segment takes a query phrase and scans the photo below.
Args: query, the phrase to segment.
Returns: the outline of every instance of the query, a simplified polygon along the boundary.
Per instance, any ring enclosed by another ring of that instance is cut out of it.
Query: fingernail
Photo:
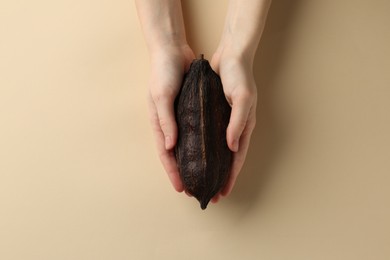
[[[237,139],[233,140],[232,147],[233,145],[233,151],[236,152],[238,151],[239,147],[239,143]]]
[[[165,146],[167,150],[171,148],[172,142],[172,140],[170,136],[166,136],[165,139]]]

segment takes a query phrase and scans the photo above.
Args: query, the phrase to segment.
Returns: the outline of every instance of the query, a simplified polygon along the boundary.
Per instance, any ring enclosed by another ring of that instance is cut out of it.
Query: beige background
[[[158,160],[148,120],[145,100],[149,68],[148,55],[138,21],[133,1],[89,0],[0,1],[0,259],[13,260],[183,259],[352,260],[369,259],[390,260],[390,69],[390,2],[385,0],[322,0],[274,0],[256,59],[255,70],[259,91],[258,123],[245,167],[231,196],[202,212],[195,200],[174,192]],[[217,46],[228,1],[183,0],[189,39],[196,53],[203,52],[209,58]]]

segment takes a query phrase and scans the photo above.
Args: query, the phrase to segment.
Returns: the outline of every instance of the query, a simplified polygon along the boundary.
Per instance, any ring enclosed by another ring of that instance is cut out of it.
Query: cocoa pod
[[[226,99],[223,90],[221,79],[212,69],[208,61],[201,55],[200,59],[193,60],[189,70],[184,77],[181,89],[175,101],[175,110],[178,129],[178,140],[175,149],[175,154],[180,174],[185,190],[198,200],[202,209],[206,208],[209,202],[225,185],[229,177],[232,158],[232,153],[228,147],[226,139],[226,131],[229,121],[231,112],[231,108]]]

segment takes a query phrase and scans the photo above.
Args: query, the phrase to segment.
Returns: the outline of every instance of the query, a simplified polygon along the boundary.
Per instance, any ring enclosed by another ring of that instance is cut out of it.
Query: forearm
[[[228,48],[229,51],[241,56],[252,63],[258,45],[264,28],[267,15],[271,0],[230,0],[230,1],[223,33],[219,47],[221,49]]]
[[[147,45],[150,52],[158,51],[162,48],[175,46],[179,47],[186,44],[186,40],[185,31],[182,13],[181,0],[135,0],[139,18],[141,23]]]

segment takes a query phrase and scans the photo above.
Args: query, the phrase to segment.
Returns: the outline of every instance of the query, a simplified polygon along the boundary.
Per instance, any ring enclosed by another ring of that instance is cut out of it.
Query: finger
[[[220,194],[219,193],[215,195],[211,200],[212,203],[217,203],[218,202],[220,198]]]
[[[176,160],[172,150],[166,150],[165,146],[165,142],[164,135],[161,129],[156,109],[152,100],[150,100],[149,105],[150,120],[152,125],[152,129],[156,140],[157,149],[160,160],[175,190],[181,193],[184,189],[182,182],[179,175],[179,171],[177,167]]]
[[[227,142],[230,149],[234,152],[239,151],[240,142],[240,138],[247,124],[249,113],[251,109],[252,102],[248,102],[248,100],[244,98],[237,99],[237,101],[233,100],[232,110],[229,124],[227,130]]]
[[[161,95],[154,99],[154,101],[158,117],[158,121],[163,134],[165,149],[168,150],[172,149],[175,146],[177,138],[177,127],[175,119],[174,110],[174,97],[169,97]]]
[[[184,189],[182,182],[179,175],[179,171],[176,164],[176,160],[173,151],[168,151],[164,149],[164,150],[159,156],[164,168],[167,173],[170,180],[174,188],[177,192],[182,192]]]
[[[233,188],[237,178],[243,166],[246,157],[250,142],[250,140],[253,130],[255,126],[255,118],[249,120],[248,123],[243,132],[240,139],[240,146],[238,152],[234,153],[233,155],[233,159],[232,163],[230,176],[228,181],[224,188],[222,189],[220,193],[222,196],[226,196],[230,194]]]
[[[189,193],[186,189],[185,192],[188,197],[193,197],[191,193]]]

